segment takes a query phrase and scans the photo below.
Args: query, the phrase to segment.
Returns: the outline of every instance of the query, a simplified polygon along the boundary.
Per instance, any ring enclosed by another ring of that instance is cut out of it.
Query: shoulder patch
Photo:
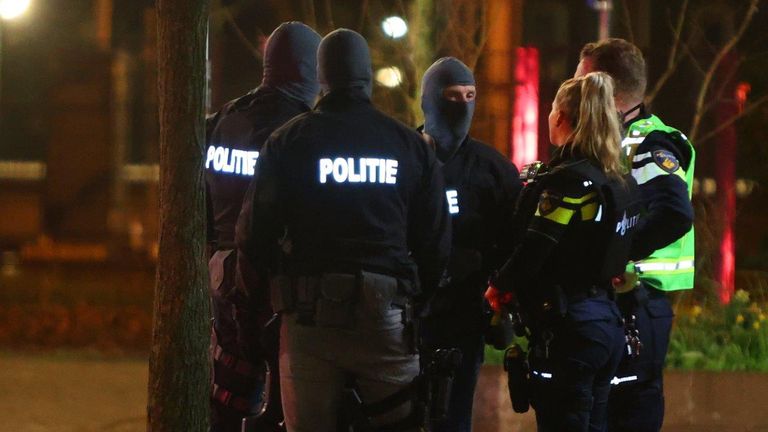
[[[653,157],[656,164],[663,170],[668,173],[672,173],[678,170],[680,166],[680,164],[678,160],[672,152],[665,150],[657,150],[653,152]]]
[[[558,195],[552,193],[548,191],[544,191],[540,197],[538,207],[538,211],[541,216],[545,216],[550,214],[560,206],[562,202],[562,197]]]

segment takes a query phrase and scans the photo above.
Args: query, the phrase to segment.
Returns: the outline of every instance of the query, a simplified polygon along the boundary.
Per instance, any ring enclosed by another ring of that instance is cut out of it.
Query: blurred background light
[[[5,20],[9,20],[14,19],[22,15],[30,6],[31,0],[0,0],[0,18]]]
[[[385,18],[382,22],[382,28],[385,34],[393,39],[397,39],[402,37],[408,32],[408,28],[407,24],[401,17],[397,16],[392,16]]]
[[[402,73],[400,69],[391,65],[390,67],[385,67],[377,70],[375,78],[378,83],[383,86],[390,88],[394,88],[398,86],[402,83]]]

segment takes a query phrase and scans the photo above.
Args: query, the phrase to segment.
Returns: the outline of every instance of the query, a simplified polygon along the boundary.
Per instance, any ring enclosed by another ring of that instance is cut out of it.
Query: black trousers
[[[639,297],[648,300],[639,302],[632,293],[624,294],[618,300],[623,313],[636,315],[636,324],[643,347],[638,358],[631,358],[625,354],[619,366],[609,400],[609,431],[622,432],[657,432],[661,430],[664,415],[663,368],[669,345],[670,335],[674,315],[668,298],[665,293],[647,286],[637,288],[645,291]]]
[[[617,306],[606,297],[593,299],[589,299],[570,305],[566,317],[544,325],[534,333],[530,354],[531,380],[530,384],[531,404],[535,411],[539,432],[601,432],[607,429],[607,408],[610,382],[614,375],[624,348],[624,333]]]

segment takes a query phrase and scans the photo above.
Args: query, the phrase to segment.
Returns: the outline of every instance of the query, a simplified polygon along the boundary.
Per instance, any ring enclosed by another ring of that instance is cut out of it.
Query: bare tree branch
[[[746,116],[763,105],[768,101],[768,95],[767,93],[747,106],[739,113],[731,117],[727,120],[719,125],[718,127],[707,133],[697,140],[697,144],[699,144],[713,138],[721,132],[732,125],[741,118]]]
[[[262,61],[262,54],[259,50],[248,38],[243,32],[239,25],[238,25],[231,12],[228,8],[224,8],[223,12],[225,19],[231,26],[235,32],[238,37],[240,41],[245,47],[257,60]],[[255,28],[259,35],[263,35],[263,33],[259,28]]]
[[[622,5],[623,17],[624,24],[628,34],[628,39],[631,43],[635,44],[635,39],[631,17],[629,9],[629,1],[625,0]]]
[[[331,2],[331,0],[324,0],[324,5],[325,17],[327,25],[327,28],[329,32],[336,28],[335,27],[333,16],[333,12]]]
[[[693,120],[689,136],[691,141],[695,143],[699,130],[703,116],[703,108],[710,84],[713,79],[716,72],[725,55],[729,53],[742,37],[749,25],[753,17],[758,10],[757,5],[760,0],[751,0],[749,6],[748,10],[737,31],[721,48],[711,63],[706,73],[700,89],[695,107]]]
[[[317,22],[315,8],[314,4],[314,0],[302,0],[302,7],[304,18],[305,23],[309,26],[313,28],[317,28]]]
[[[699,61],[693,53],[689,45],[685,43],[683,43],[682,47],[688,57],[691,61],[691,63],[697,71],[703,78],[706,73],[704,69]]]
[[[369,4],[369,0],[363,0],[361,5],[360,12],[357,29],[358,32],[361,33],[364,31],[365,22],[368,15]]]
[[[743,58],[739,58],[735,64],[730,69],[727,74],[723,79],[719,79],[720,85],[715,96],[707,103],[703,109],[704,114],[721,102],[727,102],[731,98],[724,98],[725,91],[730,87],[730,84],[735,76],[738,72],[743,62]]]
[[[681,55],[678,55],[678,50],[682,42],[681,42],[685,19],[689,2],[689,0],[684,0],[675,26],[673,30],[673,43],[668,57],[666,69],[657,81],[652,91],[648,93],[645,99],[645,103],[650,105],[661,89],[676,70],[682,57]]]

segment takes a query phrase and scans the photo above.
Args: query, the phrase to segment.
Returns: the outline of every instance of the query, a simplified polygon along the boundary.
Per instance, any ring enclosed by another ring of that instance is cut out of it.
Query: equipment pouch
[[[427,377],[427,383],[428,387],[427,392],[429,415],[431,421],[440,421],[445,419],[448,415],[452,389],[456,371],[460,365],[462,360],[462,353],[457,349],[451,348],[449,349],[437,349],[431,355],[425,370]]]
[[[275,313],[279,313],[285,311],[291,311],[295,309],[296,301],[291,282],[292,278],[285,275],[280,275],[270,279],[270,289],[272,308]]]
[[[356,275],[348,274],[329,273],[322,275],[320,282],[320,295],[317,303],[317,307],[315,317],[315,322],[318,327],[324,327],[348,329],[352,327],[354,323],[354,308],[359,288],[359,283]]]
[[[376,273],[362,272],[361,300],[363,303],[363,310],[377,321],[387,320],[401,315],[400,310],[393,309],[393,302],[398,292],[398,280],[393,277]],[[397,320],[399,325],[400,320]]]
[[[209,284],[212,296],[226,297],[230,291],[234,288],[234,269],[235,259],[234,250],[230,249],[228,250],[220,250],[215,252],[209,261],[208,265],[209,271]]]
[[[529,369],[525,351],[518,345],[514,345],[505,350],[504,369],[507,373],[508,379],[508,387],[510,398],[514,411],[518,413],[526,413],[529,409],[529,403],[530,397],[528,377]]]

